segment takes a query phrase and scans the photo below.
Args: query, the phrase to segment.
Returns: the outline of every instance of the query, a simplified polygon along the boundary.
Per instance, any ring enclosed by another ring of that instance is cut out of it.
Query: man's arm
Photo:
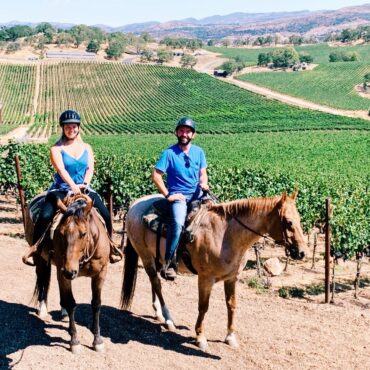
[[[205,191],[209,190],[208,181],[207,169],[206,168],[202,168],[200,171],[200,176],[199,185],[203,191]]]
[[[168,201],[172,202],[176,200],[182,201],[186,200],[183,194],[179,193],[173,194],[169,196],[168,197],[169,192],[164,182],[162,177],[164,173],[157,169],[155,167],[152,173],[152,179],[157,188],[160,193],[166,197]]]
[[[165,196],[169,193],[167,188],[166,187],[162,177],[163,176],[163,172],[155,168],[154,167],[152,174],[152,179],[155,185],[160,193]]]

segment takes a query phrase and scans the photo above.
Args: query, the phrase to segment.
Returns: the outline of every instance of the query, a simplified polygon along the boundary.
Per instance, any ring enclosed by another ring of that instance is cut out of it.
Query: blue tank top
[[[86,148],[78,159],[75,158],[69,154],[62,148],[61,151],[62,158],[65,169],[76,184],[83,184],[86,172],[88,168],[88,152]],[[54,182],[49,190],[60,190],[69,191],[70,189],[69,185],[62,179],[59,173],[54,173]]]

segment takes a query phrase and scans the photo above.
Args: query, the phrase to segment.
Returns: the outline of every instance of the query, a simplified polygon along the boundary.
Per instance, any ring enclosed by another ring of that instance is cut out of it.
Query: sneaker
[[[171,267],[167,267],[169,268],[162,268],[160,272],[161,277],[166,280],[173,281],[176,279],[177,275],[175,269]]]

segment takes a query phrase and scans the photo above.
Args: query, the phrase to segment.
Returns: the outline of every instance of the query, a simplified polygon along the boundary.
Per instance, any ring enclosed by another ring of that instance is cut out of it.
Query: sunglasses
[[[185,166],[187,168],[191,167],[190,166],[190,158],[188,156],[184,156]]]

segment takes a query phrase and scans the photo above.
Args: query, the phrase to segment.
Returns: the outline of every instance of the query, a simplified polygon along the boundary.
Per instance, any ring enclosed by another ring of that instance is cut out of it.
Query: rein
[[[273,242],[277,245],[279,245],[284,247],[286,246],[286,242],[285,240],[280,241],[282,240],[277,241],[277,240],[271,237],[267,234],[262,234],[253,229],[245,224],[236,217],[234,215],[232,218],[240,224],[241,226],[257,235],[263,238],[266,240]],[[285,239],[284,233],[283,232],[284,239]]]
[[[89,234],[87,238],[88,240],[88,246],[85,248],[83,257],[80,259],[79,264],[80,268],[81,268],[87,263],[91,260],[95,253],[97,249],[98,245],[98,243],[96,243],[95,247],[92,252],[93,253],[89,254],[90,234]]]
[[[269,241],[281,246],[286,247],[287,244],[286,241],[285,233],[283,231],[283,238],[285,239],[277,241],[273,238],[272,238],[267,234],[262,234],[258,232],[242,222],[237,217],[233,216],[232,218],[240,224],[241,226],[257,235]],[[212,192],[209,189],[208,192],[211,198],[215,203],[219,203],[220,201],[216,195]]]

